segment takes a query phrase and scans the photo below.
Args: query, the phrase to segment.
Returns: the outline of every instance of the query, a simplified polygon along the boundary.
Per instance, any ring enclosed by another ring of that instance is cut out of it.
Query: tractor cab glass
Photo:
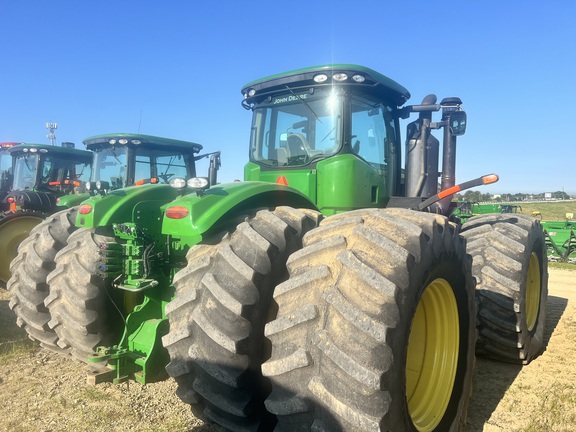
[[[383,172],[388,161],[395,138],[395,125],[392,114],[393,108],[367,97],[347,95],[342,89],[327,87],[304,91],[284,93],[272,96],[254,106],[251,140],[250,160],[264,167],[301,167],[341,153],[353,153]]]
[[[362,158],[376,169],[381,175],[385,174],[389,165],[392,165],[392,160],[395,153],[394,147],[395,141],[395,123],[392,114],[392,108],[381,103],[367,98],[357,96],[351,98],[350,147],[352,153]]]
[[[111,191],[125,186],[127,167],[127,156],[126,147],[115,147],[111,146],[109,147],[93,149],[94,155],[94,163],[91,180],[93,182],[104,181],[109,183]]]
[[[37,152],[32,150],[17,154],[15,162],[13,190],[18,190],[41,189],[60,190],[64,188],[70,188],[82,186],[88,180],[90,173],[90,164],[88,161],[84,162],[78,162],[75,158],[63,157],[60,155],[52,155],[43,151]]]
[[[15,162],[13,190],[28,190],[34,188],[36,181],[36,173],[39,157],[38,153],[22,153],[17,156]]]
[[[145,147],[141,145],[136,146],[114,145],[93,148],[95,155],[92,182],[105,182],[110,185],[110,190],[118,189],[129,185],[151,183],[168,184],[171,177],[189,178],[195,175],[192,168],[188,170],[187,165],[192,163],[190,155],[177,150]]]
[[[251,139],[250,159],[259,164],[272,167],[292,167],[305,165],[315,160],[331,156],[338,152],[342,145],[342,128],[344,97],[328,89],[322,89],[312,92],[306,91],[295,93],[289,92],[275,95],[256,105],[254,109]]]
[[[83,186],[89,178],[91,171],[91,166],[89,162],[78,162],[72,159],[57,157],[53,157],[46,155],[41,158],[41,175],[40,184],[43,188],[58,189]]]
[[[0,173],[11,171],[12,165],[12,158],[8,151],[1,149],[0,152]]]
[[[11,186],[12,180],[12,157],[6,149],[2,148],[0,150],[0,199],[4,198],[2,195],[8,191]]]
[[[147,179],[155,179],[154,182],[161,184],[169,184],[169,180],[173,177],[177,177],[188,178],[193,177],[196,173],[188,172],[186,160],[187,156],[178,151],[170,150],[170,151],[159,149],[144,149],[137,153],[135,161],[135,178],[136,182],[147,181]]]

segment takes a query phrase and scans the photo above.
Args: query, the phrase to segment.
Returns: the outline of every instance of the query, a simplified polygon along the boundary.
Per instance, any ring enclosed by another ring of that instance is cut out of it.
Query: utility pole
[[[58,127],[57,123],[48,122],[47,124],[46,122],[46,130],[47,128],[50,132],[47,136],[50,140],[51,145],[53,146],[55,141],[56,136],[55,136],[54,132],[57,128]]]

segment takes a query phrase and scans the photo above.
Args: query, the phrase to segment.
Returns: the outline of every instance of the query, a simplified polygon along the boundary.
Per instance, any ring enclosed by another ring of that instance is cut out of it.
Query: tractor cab
[[[251,82],[242,89],[244,97],[243,106],[253,112],[248,163],[245,167],[245,180],[274,182],[294,187],[309,197],[324,214],[328,215],[358,208],[396,206],[411,207],[438,193],[440,173],[443,177],[442,190],[454,186],[454,171],[455,137],[464,133],[466,120],[458,98],[447,98],[437,105],[435,95],[428,96],[421,105],[401,107],[410,97],[408,90],[388,77],[368,68],[355,65],[329,65],[297,70]],[[399,120],[414,112],[419,113],[420,118],[409,125],[406,141],[406,166],[401,166],[402,155]],[[444,149],[445,168],[441,174],[438,170],[439,141],[430,135],[430,130],[445,128]],[[431,123],[432,112],[442,110],[443,122]],[[394,196],[419,198],[415,200],[389,200]]]
[[[196,156],[203,147],[199,144],[177,140],[138,134],[119,133],[121,134],[107,134],[90,137],[83,141],[87,149],[94,153],[93,172],[88,187],[92,194],[98,193],[102,194],[129,186],[140,185],[149,183],[156,184],[168,184],[171,178],[181,177],[190,178],[195,176],[195,164]]]
[[[4,202],[9,204],[11,211],[17,208],[39,210],[49,213],[55,210],[57,198],[68,194],[79,193],[83,192],[85,184],[89,178],[91,170],[92,154],[87,151],[75,149],[73,143],[63,143],[61,147],[39,144],[22,143],[10,148],[9,152],[13,159],[13,181],[11,190],[7,195]]]

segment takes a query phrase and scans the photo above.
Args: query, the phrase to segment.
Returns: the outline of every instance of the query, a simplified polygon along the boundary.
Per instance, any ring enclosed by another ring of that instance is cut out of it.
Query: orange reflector
[[[58,181],[55,181],[47,183],[49,184],[49,186],[61,185],[60,184],[60,182]]]
[[[183,206],[172,206],[174,207],[169,207],[166,211],[166,217],[173,219],[181,219],[187,217],[189,213],[189,209]]]
[[[497,182],[499,179],[498,175],[494,174],[493,174],[482,177],[482,179],[484,184],[491,184]]]
[[[277,179],[276,183],[280,185],[288,186],[288,184],[287,180],[285,176],[279,176]]]
[[[92,209],[92,206],[89,204],[82,204],[79,208],[78,213],[84,215],[91,213]]]
[[[151,178],[140,180],[135,183],[137,186],[149,183],[156,184],[159,182],[159,179],[154,177],[152,178]]]

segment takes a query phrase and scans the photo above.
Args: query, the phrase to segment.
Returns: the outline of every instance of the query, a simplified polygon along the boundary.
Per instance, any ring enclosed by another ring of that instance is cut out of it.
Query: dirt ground
[[[86,374],[85,366],[38,348],[27,340],[22,330],[16,326],[14,316],[8,307],[8,293],[0,288],[0,431],[99,431],[217,431],[215,427],[206,425],[193,417],[188,408],[175,394],[176,384],[170,380],[143,386],[134,382],[119,385],[101,384],[95,387],[85,384]],[[547,311],[546,350],[529,365],[523,367],[478,359],[474,379],[474,388],[469,410],[466,432],[535,431],[571,431],[576,420],[576,272],[551,269]]]

